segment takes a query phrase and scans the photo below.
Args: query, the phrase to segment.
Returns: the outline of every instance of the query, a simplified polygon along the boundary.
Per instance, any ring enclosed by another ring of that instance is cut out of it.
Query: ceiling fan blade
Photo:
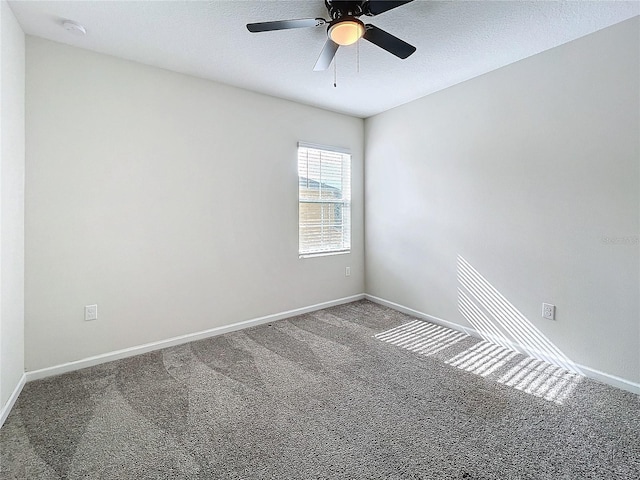
[[[311,19],[300,19],[276,21],[253,23],[245,25],[250,32],[255,33],[269,31],[291,29],[297,28],[316,27],[326,24],[325,20],[321,18]]]
[[[394,55],[404,60],[416,51],[416,47],[413,46],[404,41],[373,25],[368,24],[366,27],[366,31],[362,38],[376,45]]]
[[[322,71],[328,69],[338,49],[339,45],[328,38],[318,59],[314,67],[314,71]]]
[[[378,15],[385,12],[405,4],[412,2],[414,0],[385,1],[387,0],[370,0],[366,7],[366,15],[373,16]]]

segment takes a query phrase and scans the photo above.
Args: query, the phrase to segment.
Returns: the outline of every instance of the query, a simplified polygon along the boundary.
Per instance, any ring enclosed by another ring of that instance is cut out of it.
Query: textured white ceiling
[[[363,17],[366,23],[372,23],[416,46],[418,51],[406,60],[401,60],[365,41],[359,42],[359,72],[356,46],[341,47],[337,55],[337,89],[333,85],[334,71],[314,72],[313,67],[326,38],[326,29],[322,27],[252,34],[245,29],[245,23],[298,18],[328,17],[323,0],[298,0],[228,1],[9,1],[25,33],[139,62],[209,79],[255,91],[360,117],[370,116],[575,39],[640,14],[640,3],[636,1],[436,1],[418,0],[375,17]],[[64,19],[76,21],[87,29],[85,37],[70,34],[61,26]]]

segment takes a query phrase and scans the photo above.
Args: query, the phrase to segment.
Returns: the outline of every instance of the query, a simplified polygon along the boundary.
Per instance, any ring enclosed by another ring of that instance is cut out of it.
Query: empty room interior
[[[640,479],[640,1],[579,1],[40,1],[0,0],[0,479],[530,479]]]

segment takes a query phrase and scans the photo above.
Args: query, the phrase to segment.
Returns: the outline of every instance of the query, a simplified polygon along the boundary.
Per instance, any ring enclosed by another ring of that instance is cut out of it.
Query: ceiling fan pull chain
[[[359,52],[360,38],[356,43],[356,52],[357,68],[357,72],[359,75]]]
[[[338,87],[337,86],[337,58],[334,57],[333,63],[334,65],[334,88]]]

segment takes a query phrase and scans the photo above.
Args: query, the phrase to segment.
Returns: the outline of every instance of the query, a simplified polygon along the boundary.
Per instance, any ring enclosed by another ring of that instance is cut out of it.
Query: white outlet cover
[[[555,305],[544,303],[543,302],[542,309],[542,317],[546,319],[553,320],[555,320]]]
[[[86,306],[85,307],[85,321],[97,320],[98,316],[97,307],[97,305],[88,305]]]

